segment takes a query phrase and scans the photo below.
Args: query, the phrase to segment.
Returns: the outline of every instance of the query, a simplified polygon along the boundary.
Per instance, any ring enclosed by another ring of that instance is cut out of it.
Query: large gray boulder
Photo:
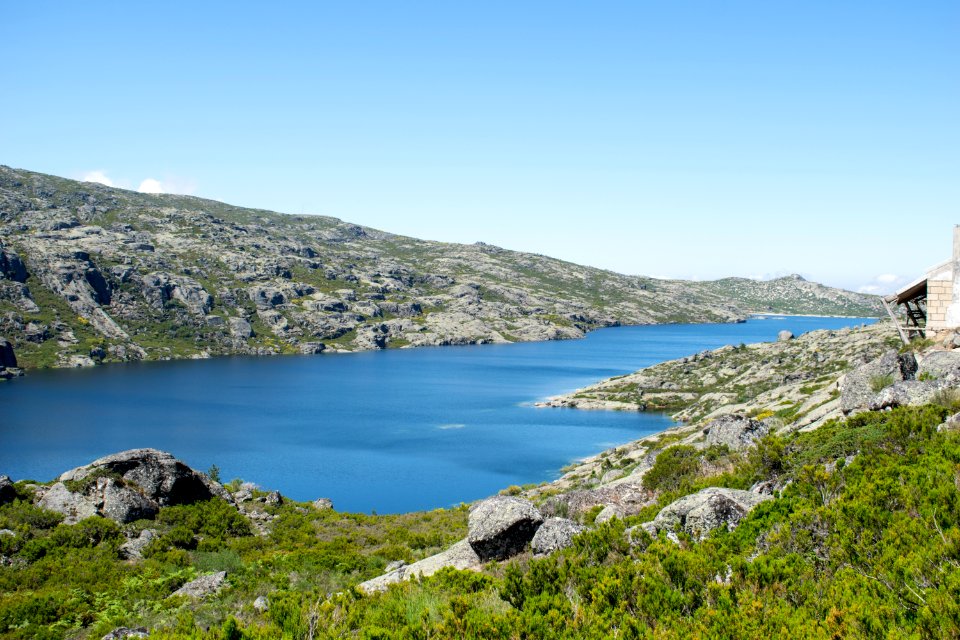
[[[851,371],[841,378],[839,382],[841,394],[841,410],[846,415],[867,409],[871,401],[879,390],[874,387],[883,379],[889,379],[893,382],[914,379],[918,370],[917,360],[912,353],[898,354],[897,350],[889,350],[880,357]]]
[[[460,570],[476,570],[480,568],[482,563],[480,558],[467,540],[461,540],[443,552],[408,565],[400,563],[398,566],[388,567],[389,571],[382,575],[359,584],[357,588],[367,593],[373,593],[386,590],[389,585],[413,578],[430,576],[444,568],[448,567]]]
[[[89,464],[63,473],[58,482],[45,492],[38,502],[41,507],[63,514],[68,525],[88,517],[102,516],[120,523],[153,518],[162,506],[193,503],[216,496],[233,503],[233,498],[218,484],[174,458],[171,454],[151,449],[134,449],[101,458]]]
[[[162,506],[193,503],[216,496],[232,502],[232,498],[222,486],[178,460],[169,453],[153,449],[146,448],[129,450],[100,458],[87,465],[65,472],[59,478],[61,482],[82,480],[92,475],[113,475],[121,477],[124,482],[132,484],[139,488],[144,496]]]
[[[703,539],[714,529],[723,526],[732,529],[751,510],[759,504],[773,498],[769,495],[734,489],[711,487],[675,501],[660,511],[653,521],[642,526],[655,536],[658,531],[684,531],[696,539]]]
[[[531,549],[535,555],[546,555],[571,546],[573,538],[587,529],[583,526],[571,520],[563,518],[548,518],[538,529],[531,542]]]
[[[468,542],[482,561],[504,560],[520,553],[532,539],[543,521],[543,517],[533,504],[521,498],[502,496],[496,496],[485,500],[474,506],[469,515],[468,524]]]
[[[724,445],[734,452],[747,448],[770,431],[766,424],[746,416],[738,414],[731,414],[716,418],[703,430],[706,446],[719,445]]]

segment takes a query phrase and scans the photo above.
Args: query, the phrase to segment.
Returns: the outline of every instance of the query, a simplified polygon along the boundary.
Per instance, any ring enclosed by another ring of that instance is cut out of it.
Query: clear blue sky
[[[960,2],[757,1],[553,2],[351,2],[259,3],[7,2],[0,13],[0,54],[4,60],[0,104],[0,163],[74,178],[97,177],[125,187],[182,192],[291,213],[320,213],[395,232],[437,240],[492,243],[630,273],[676,277],[766,276],[794,272],[835,285],[886,289],[949,256],[951,228],[960,218]]]

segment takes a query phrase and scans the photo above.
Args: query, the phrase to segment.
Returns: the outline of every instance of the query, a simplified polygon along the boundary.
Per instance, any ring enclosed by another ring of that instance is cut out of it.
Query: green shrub
[[[870,377],[869,382],[871,390],[876,393],[887,387],[891,386],[894,382],[894,376],[891,374],[884,374],[882,375],[875,375]]]

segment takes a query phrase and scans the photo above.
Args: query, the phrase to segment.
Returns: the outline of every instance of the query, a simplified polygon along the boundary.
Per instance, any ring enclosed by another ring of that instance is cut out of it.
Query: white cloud
[[[82,176],[81,180],[85,182],[90,182],[102,184],[109,187],[115,186],[114,182],[101,170],[95,170],[87,173]]]
[[[140,193],[148,193],[155,194],[164,193],[163,185],[158,180],[151,178],[147,178],[142,181],[137,189]]]
[[[906,278],[894,274],[887,273],[876,276],[868,282],[861,285],[856,291],[860,293],[879,294],[892,293],[907,282]]]

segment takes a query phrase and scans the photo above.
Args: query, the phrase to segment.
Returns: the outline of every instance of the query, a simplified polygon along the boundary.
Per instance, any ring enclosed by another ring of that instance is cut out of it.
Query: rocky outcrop
[[[704,446],[710,446],[717,445],[726,446],[733,451],[739,451],[751,446],[759,439],[769,432],[769,427],[761,422],[740,414],[729,414],[714,419],[703,432],[705,437]]]
[[[546,519],[538,529],[531,542],[531,550],[536,555],[547,555],[572,545],[573,538],[586,530],[585,526],[568,519],[555,517]]]
[[[41,507],[63,514],[68,525],[93,516],[102,516],[121,523],[131,522],[138,519],[154,517],[162,506],[191,503],[217,496],[233,503],[232,497],[218,484],[174,458],[171,454],[151,449],[134,449],[101,458],[89,464],[66,472],[40,498],[38,503]]]
[[[703,539],[713,530],[722,526],[732,529],[751,510],[759,504],[773,498],[769,495],[734,489],[710,487],[680,499],[663,508],[652,522],[642,525],[653,535],[660,531],[675,532],[682,531],[697,539]]]
[[[868,409],[871,401],[885,381],[894,382],[914,379],[918,366],[913,353],[898,354],[896,350],[889,350],[880,357],[853,370],[840,379],[839,386],[841,393],[841,410],[846,415]]]
[[[521,552],[531,541],[544,518],[532,503],[521,498],[502,496],[498,496],[482,501],[473,507],[469,514],[468,525],[468,542],[482,561],[501,560],[511,557]]]
[[[192,469],[169,453],[153,449],[146,448],[129,450],[106,456],[96,460],[87,465],[66,472],[59,477],[61,482],[82,480],[96,473],[117,474],[126,482],[136,485],[145,496],[161,506],[191,503],[217,496],[232,502],[231,495],[220,485],[212,481],[203,474]]]
[[[186,583],[172,593],[170,597],[181,596],[193,599],[201,599],[217,593],[225,587],[226,583],[226,571],[222,571],[202,576]]]
[[[424,577],[432,575],[441,569],[449,567],[460,570],[478,570],[483,563],[467,539],[462,540],[443,552],[408,565],[400,563],[382,575],[359,584],[357,588],[367,593],[372,593],[386,590],[389,585],[416,577]]]

